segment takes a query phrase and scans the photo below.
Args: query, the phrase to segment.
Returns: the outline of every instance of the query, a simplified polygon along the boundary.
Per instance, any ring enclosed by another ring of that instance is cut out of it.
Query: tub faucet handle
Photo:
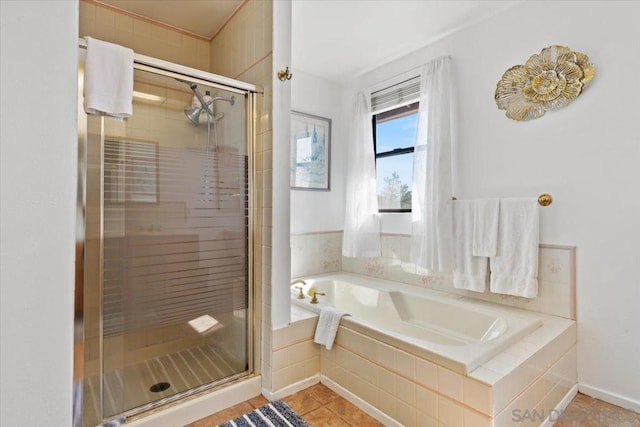
[[[326,295],[326,293],[318,292],[314,290],[310,292],[312,298],[310,302],[310,303],[315,304],[316,304],[320,301],[317,299],[317,295],[324,296]]]
[[[289,284],[296,289],[297,289],[299,293],[298,292],[297,298],[300,299],[304,299],[305,297],[303,291],[303,287],[304,285],[305,287],[306,283],[305,281],[301,279],[298,279],[293,281]],[[299,283],[303,285],[303,286],[293,286]]]

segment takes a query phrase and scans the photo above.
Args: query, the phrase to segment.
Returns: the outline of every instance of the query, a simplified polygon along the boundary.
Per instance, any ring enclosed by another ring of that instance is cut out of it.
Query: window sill
[[[398,212],[388,213],[384,212],[380,213],[381,225],[381,233],[388,234],[402,234],[411,235],[411,213]]]

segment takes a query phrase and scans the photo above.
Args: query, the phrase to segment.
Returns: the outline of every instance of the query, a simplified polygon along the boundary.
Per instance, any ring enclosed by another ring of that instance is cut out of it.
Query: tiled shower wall
[[[79,37],[90,36],[102,40],[132,48],[136,53],[203,70],[209,70],[210,54],[208,40],[165,27],[120,11],[101,3],[94,2],[90,0],[82,0],[79,4]]]
[[[271,1],[249,0],[242,5],[211,41],[209,49],[211,72],[254,84],[263,88],[264,92],[258,99],[258,117],[254,163],[255,179],[255,203],[253,213],[255,221],[254,240],[254,281],[256,288],[256,305],[262,309],[261,326],[262,371],[263,388],[270,390],[272,358],[270,306],[271,296],[272,193],[272,27],[273,6]]]
[[[371,258],[349,258],[341,256],[342,232],[296,234],[291,236],[291,249],[292,253],[291,274],[292,278],[337,271],[343,271],[366,275],[446,292],[451,292],[484,300],[568,318],[575,319],[575,247],[555,245],[540,245],[539,260],[539,296],[532,299],[486,292],[482,293],[454,289],[451,275],[431,274],[426,270],[410,262],[410,236],[397,234],[383,234],[381,241],[381,257]]]

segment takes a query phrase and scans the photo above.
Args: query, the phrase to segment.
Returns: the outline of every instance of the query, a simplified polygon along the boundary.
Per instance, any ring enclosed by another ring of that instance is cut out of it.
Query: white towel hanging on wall
[[[538,282],[537,278],[538,266],[539,230],[539,207],[537,198],[500,199],[500,206],[497,249],[496,255],[490,258],[491,277],[490,282],[490,292],[533,298],[538,295]]]

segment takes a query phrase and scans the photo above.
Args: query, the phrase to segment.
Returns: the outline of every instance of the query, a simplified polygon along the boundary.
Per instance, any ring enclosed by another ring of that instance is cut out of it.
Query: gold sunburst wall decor
[[[588,85],[595,74],[595,66],[589,62],[588,56],[579,52],[575,52],[564,46],[555,45],[543,49],[539,54],[532,55],[524,65],[516,65],[507,70],[497,84],[495,95],[495,101],[499,109],[506,110],[506,116],[514,120],[523,121],[535,119],[543,116],[545,112],[559,109],[567,105],[577,98]]]

